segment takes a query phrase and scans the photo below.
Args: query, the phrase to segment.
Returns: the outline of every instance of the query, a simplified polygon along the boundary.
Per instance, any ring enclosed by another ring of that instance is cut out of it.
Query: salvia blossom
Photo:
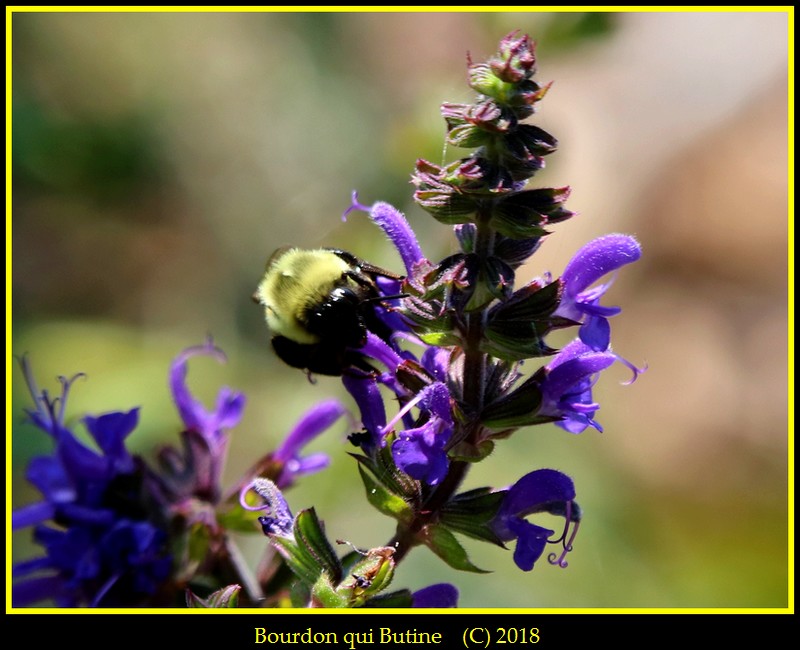
[[[551,554],[549,561],[562,567],[567,567],[565,555],[572,550],[572,543],[576,535],[581,516],[580,509],[575,501],[575,490],[572,480],[563,473],[550,469],[541,469],[532,472],[519,479],[506,493],[496,517],[492,523],[492,528],[501,540],[506,541],[517,540],[513,560],[522,571],[530,571],[543,552],[548,544],[561,544],[564,551],[558,556]],[[553,540],[554,531],[527,521],[524,516],[542,512],[563,516],[565,520],[564,530],[558,539]]]
[[[601,298],[611,286],[611,282],[593,287],[594,283],[605,275],[639,259],[641,255],[641,247],[634,237],[620,234],[612,234],[600,237],[583,246],[568,263],[561,277],[564,289],[559,307],[556,314],[582,323],[579,332],[580,339],[594,350],[603,351],[608,349],[610,341],[610,327],[608,318],[621,312],[620,307],[606,307],[599,304]]]

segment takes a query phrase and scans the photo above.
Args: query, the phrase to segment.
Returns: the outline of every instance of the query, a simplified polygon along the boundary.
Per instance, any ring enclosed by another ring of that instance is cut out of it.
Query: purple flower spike
[[[196,355],[209,355],[224,363],[226,358],[223,352],[214,346],[210,338],[204,345],[187,348],[174,359],[170,372],[170,385],[177,408],[186,428],[198,432],[205,438],[212,449],[217,448],[226,441],[222,430],[236,425],[240,420],[245,403],[245,395],[225,387],[221,388],[218,394],[216,407],[210,414],[201,403],[193,397],[186,384],[187,366],[188,359]]]
[[[459,593],[455,586],[448,583],[438,583],[421,589],[414,592],[412,596],[412,607],[417,608],[453,608],[457,607]]]
[[[378,448],[384,444],[383,437],[383,430],[386,425],[386,414],[383,399],[376,381],[373,376],[344,375],[342,379],[344,386],[354,399],[359,409],[361,416],[361,422],[364,432],[352,434],[349,438],[352,443],[368,453]]]
[[[617,360],[617,356],[610,352],[597,352],[593,350],[580,339],[576,339],[561,350],[545,368],[546,374],[540,386],[542,395],[541,415],[561,418],[557,425],[572,433],[582,433],[589,425],[602,432],[602,427],[592,418],[600,406],[592,400],[592,390],[597,374],[611,365]]]
[[[402,213],[388,203],[378,201],[369,207],[358,202],[358,193],[354,191],[351,198],[351,206],[342,214],[342,219],[346,220],[347,215],[354,210],[368,212],[370,217],[378,226],[382,228],[400,254],[409,275],[413,275],[414,266],[425,258],[423,254],[413,231]]]
[[[610,340],[610,327],[608,318],[621,312],[620,307],[605,307],[599,304],[601,298],[611,285],[612,282],[589,288],[598,280],[607,274],[639,259],[641,255],[641,247],[634,237],[620,234],[611,234],[597,238],[581,248],[567,265],[561,278],[564,286],[561,303],[555,314],[582,323],[579,333],[580,339],[595,351],[604,351],[608,349]]]
[[[273,459],[283,465],[281,472],[276,481],[279,488],[284,489],[294,483],[295,477],[304,474],[314,473],[323,469],[329,465],[330,461],[329,457],[323,453],[315,453],[301,458],[300,452],[303,447],[328,428],[346,412],[344,406],[336,400],[331,399],[320,403],[305,414],[286,438],[281,446],[275,451]]]
[[[558,558],[552,553],[548,561],[563,568],[567,566],[565,556],[571,549],[581,516],[580,509],[574,501],[575,491],[572,480],[561,472],[550,469],[541,469],[527,474],[519,480],[509,489],[497,515],[491,524],[494,531],[502,541],[517,540],[513,560],[522,571],[530,571],[541,556],[547,544],[562,544],[564,551]],[[542,512],[563,516],[566,520],[563,534],[556,540],[550,539],[554,531],[525,521],[524,516]],[[570,536],[569,529],[573,522],[575,526]]]

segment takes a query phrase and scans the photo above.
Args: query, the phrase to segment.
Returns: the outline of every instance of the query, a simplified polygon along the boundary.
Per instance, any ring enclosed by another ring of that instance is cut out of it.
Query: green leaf
[[[452,533],[443,526],[439,525],[431,525],[426,528],[422,537],[423,542],[439,557],[443,560],[450,566],[458,570],[479,573],[489,573],[491,572],[479,568],[472,564],[465,550]]]

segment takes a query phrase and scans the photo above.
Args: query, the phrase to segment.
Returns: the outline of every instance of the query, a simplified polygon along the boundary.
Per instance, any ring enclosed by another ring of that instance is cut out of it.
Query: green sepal
[[[538,281],[531,282],[514,292],[507,300],[493,308],[489,316],[489,321],[495,323],[497,328],[507,321],[532,322],[535,326],[535,331],[545,333],[551,329],[552,314],[559,306],[562,293],[562,283],[559,279],[545,285]]]
[[[469,73],[469,84],[476,92],[494,98],[499,105],[507,105],[512,101],[516,93],[516,83],[504,81],[498,77],[486,63],[479,63],[470,66]]]
[[[369,471],[370,478],[390,494],[400,498],[410,510],[421,501],[421,488],[420,483],[399,470],[395,465],[391,453],[391,445],[393,438],[391,435],[387,437],[386,444],[372,457],[355,454],[349,454],[359,462],[360,466]]]
[[[421,537],[422,541],[434,553],[454,569],[477,573],[491,573],[489,571],[478,568],[469,560],[466,550],[461,545],[453,534],[448,529],[441,525],[431,525],[426,527]]]
[[[447,135],[447,142],[453,146],[463,148],[475,148],[486,145],[490,143],[497,138],[497,134],[468,123],[463,123],[451,127]]]
[[[570,192],[569,186],[559,188],[542,188],[512,193],[499,197],[493,208],[490,225],[500,233],[512,239],[523,239],[542,236],[548,234],[545,226],[563,221],[574,215],[572,211],[565,209],[562,204],[567,200]]]
[[[364,468],[361,464],[358,468],[364,485],[368,502],[380,512],[401,522],[408,523],[413,519],[414,514],[412,510],[402,497],[392,493],[381,484],[373,479]]]
[[[335,583],[341,579],[341,564],[333,548],[325,535],[323,523],[319,520],[313,507],[300,512],[294,521],[294,536],[296,541],[304,546],[308,553],[317,563],[322,571],[328,574]]]
[[[329,574],[323,572],[319,577],[311,589],[311,597],[313,602],[316,606],[331,609],[345,608],[348,607],[348,598],[337,591],[331,582]]]
[[[508,264],[498,257],[491,256],[478,266],[477,276],[472,284],[474,289],[465,308],[467,312],[480,309],[496,299],[504,299],[508,298],[514,283],[515,272]]]
[[[482,351],[505,361],[517,361],[526,359],[553,355],[557,351],[547,345],[539,338],[531,336],[531,325],[519,324],[517,332],[509,331],[511,327],[504,326],[503,332],[487,327],[484,333],[486,337],[481,346]]]
[[[277,546],[292,571],[305,586],[310,587],[315,584],[322,573],[327,573],[334,582],[338,581],[341,576],[341,565],[333,549],[328,541],[321,524],[313,508],[299,512],[294,524],[294,539],[275,535],[269,535],[271,543]]]
[[[512,427],[518,427],[535,424],[542,401],[542,396],[538,381],[528,379],[513,391],[496,400],[483,409],[480,415],[480,420],[483,425],[496,431]]]
[[[207,557],[211,542],[211,533],[207,525],[199,521],[195,521],[188,529],[175,536],[172,546],[172,555],[175,559],[176,573],[176,581],[187,582],[192,579]]]
[[[470,537],[505,547],[502,541],[491,529],[489,525],[496,515],[506,495],[506,491],[492,491],[492,488],[486,487],[476,489],[457,495],[446,504],[442,510],[440,520],[441,524],[449,529],[466,535]]]
[[[448,457],[452,460],[459,460],[467,462],[480,462],[491,454],[494,449],[494,443],[489,440],[485,440],[480,442],[477,446],[471,443],[464,441],[460,442],[448,451]]]
[[[238,602],[241,586],[237,584],[232,584],[215,591],[206,598],[202,598],[193,593],[190,589],[186,588],[186,606],[189,608],[234,608],[238,607]]]

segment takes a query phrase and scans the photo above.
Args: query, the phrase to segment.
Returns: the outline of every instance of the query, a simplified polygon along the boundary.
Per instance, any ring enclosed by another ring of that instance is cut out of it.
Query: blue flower
[[[67,396],[74,379],[61,378],[62,394],[55,398],[37,388],[27,360],[22,358],[21,365],[36,408],[28,412],[31,422],[54,438],[54,455],[35,457],[29,464],[26,477],[42,494],[44,501],[21,508],[12,514],[12,529],[34,526],[34,540],[45,549],[45,556],[17,564],[13,571],[14,578],[25,578],[14,584],[12,601],[15,606],[27,605],[48,598],[63,606],[127,606],[139,604],[155,593],[170,575],[172,562],[166,547],[166,534],[151,519],[139,500],[142,478],[141,465],[125,448],[125,440],[138,424],[138,409],[85,417],[83,422],[100,453],[84,445],[63,422]]]
[[[610,234],[598,238],[583,246],[568,263],[562,275],[563,291],[559,308],[554,314],[582,323],[579,333],[580,339],[595,351],[604,351],[608,349],[610,341],[610,327],[608,318],[621,312],[620,307],[607,307],[599,304],[602,297],[611,285],[611,282],[590,288],[597,280],[605,275],[639,259],[641,255],[641,247],[634,237],[620,234]]]
[[[540,469],[527,474],[509,488],[492,525],[495,534],[505,543],[517,539],[514,554],[514,561],[521,570],[530,571],[541,556],[548,544],[562,544],[563,552],[558,556],[551,554],[547,561],[563,568],[567,566],[566,554],[572,550],[572,544],[577,533],[581,516],[580,508],[574,500],[575,492],[572,480],[561,472],[550,469]],[[527,521],[524,517],[537,513],[546,513],[565,517],[565,526],[561,536],[553,541],[554,531]],[[568,529],[575,524],[571,534]]]
[[[455,586],[448,583],[437,583],[421,589],[414,592],[412,596],[412,607],[417,608],[452,608],[457,607],[459,593]]]

